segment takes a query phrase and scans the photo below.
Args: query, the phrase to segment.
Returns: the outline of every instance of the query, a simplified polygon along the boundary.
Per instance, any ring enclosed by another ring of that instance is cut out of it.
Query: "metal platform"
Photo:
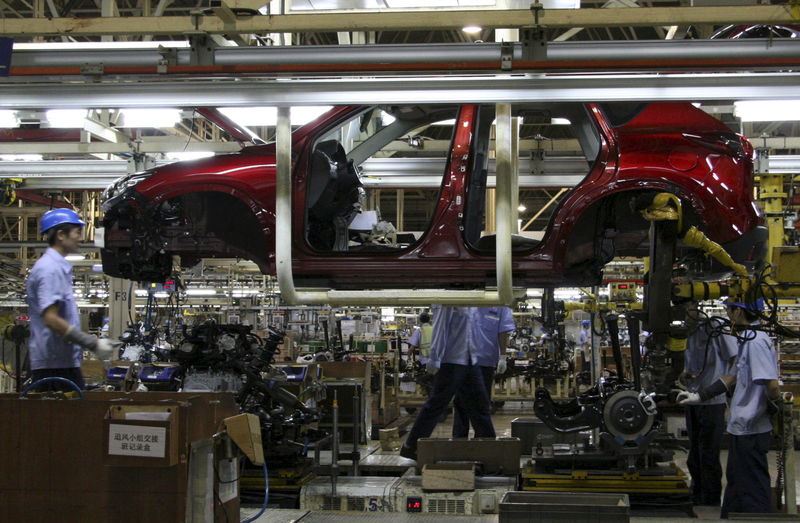
[[[310,512],[298,521],[300,523],[335,523],[337,522],[348,523],[360,521],[367,522],[372,522],[376,520],[389,523],[424,522],[438,522],[445,521],[448,523],[494,523],[498,522],[498,515],[471,516],[444,516],[440,514],[418,514],[396,513],[389,514],[373,513],[360,513]]]
[[[631,474],[617,470],[559,470],[547,472],[529,460],[521,475],[521,491],[553,491],[623,493],[628,494],[633,509],[650,509],[655,512],[670,510],[686,514],[692,514],[691,491],[688,475],[674,463],[645,468]]]
[[[409,468],[415,466],[416,461],[394,454],[386,454],[374,453],[360,460],[359,466],[360,470],[363,475],[382,475],[386,474],[397,475],[401,475],[406,472]]]

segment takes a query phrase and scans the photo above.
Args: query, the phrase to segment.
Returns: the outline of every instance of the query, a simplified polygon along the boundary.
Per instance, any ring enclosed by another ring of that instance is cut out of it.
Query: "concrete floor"
[[[533,414],[531,403],[507,402],[503,408],[493,415],[494,426],[498,437],[511,436],[511,421],[518,417],[529,417]],[[296,511],[284,511],[272,509],[259,518],[257,522],[280,521],[316,521],[315,517],[323,521],[334,521],[333,514],[328,513],[326,519],[324,514],[309,514],[304,517]],[[398,520],[399,514],[380,514],[370,513],[368,517],[372,519],[384,519],[388,521],[404,521],[408,519],[430,520],[430,517],[420,517],[416,515],[403,515]],[[439,423],[433,433],[432,437],[446,438],[451,436],[452,422],[452,416],[448,416],[446,420]],[[700,507],[695,509],[698,519],[707,520],[719,520],[719,509],[711,507]],[[633,517],[630,521],[639,521],[648,523],[682,521],[692,521],[687,517]],[[439,516],[435,518],[445,521],[454,521],[458,519],[476,521],[498,521],[497,516],[489,517],[483,516],[475,519]],[[675,451],[675,463],[688,473],[686,465],[687,454],[683,451]],[[776,471],[776,452],[770,451],[768,459],[772,476],[774,482]],[[773,517],[759,517],[757,521],[782,521],[788,518],[777,514]],[[727,457],[727,451],[723,449],[721,459],[724,470]],[[254,512],[249,509],[243,509],[242,516],[250,515]],[[796,477],[800,477],[800,466],[795,462]],[[796,486],[796,491],[800,500],[800,488]],[[346,519],[352,523],[356,520],[351,517]],[[726,482],[723,474],[723,488]]]

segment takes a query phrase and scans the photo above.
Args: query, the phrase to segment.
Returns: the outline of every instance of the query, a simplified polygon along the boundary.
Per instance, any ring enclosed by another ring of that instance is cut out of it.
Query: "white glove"
[[[496,374],[501,375],[505,373],[507,369],[507,362],[506,358],[502,357],[498,360],[498,364],[496,370]]]
[[[438,372],[438,368],[434,365],[432,361],[429,361],[426,365],[426,372],[427,374],[432,376],[436,374]]]
[[[94,349],[94,353],[97,358],[104,361],[110,360],[112,356],[114,348],[113,344],[106,338],[102,338],[98,339],[97,343]]]
[[[695,404],[701,402],[701,398],[699,393],[695,392],[681,391],[677,396],[676,400],[679,404],[684,405]]]

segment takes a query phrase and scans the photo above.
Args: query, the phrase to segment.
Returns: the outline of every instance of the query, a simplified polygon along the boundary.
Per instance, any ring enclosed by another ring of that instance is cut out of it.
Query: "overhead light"
[[[17,116],[17,112],[12,110],[0,110],[0,128],[15,128],[19,126],[19,121]]]
[[[779,121],[800,121],[800,100],[760,100],[758,101],[738,101],[734,102],[734,115],[739,118],[744,122]]]
[[[74,254],[69,254],[64,257],[68,261],[80,261],[85,259],[85,255],[76,253]]]
[[[525,212],[527,209],[526,205],[520,204],[517,209],[519,213],[520,212]]]
[[[571,121],[566,118],[561,118],[557,117],[555,118],[551,118],[551,125],[571,125]]]
[[[469,34],[479,34],[482,30],[483,29],[479,26],[475,26],[471,25],[470,26],[466,26],[462,28],[462,32]]]
[[[139,297],[144,297],[148,295],[148,291],[144,289],[138,289],[134,291],[136,296]]]
[[[261,107],[225,107],[219,108],[220,112],[238,124],[246,127],[251,126],[275,126],[277,123],[277,108],[273,106],[263,106]],[[291,125],[296,126],[302,126],[314,120],[331,109],[333,106],[301,106],[297,107],[292,107],[290,111],[290,117]]]
[[[0,160],[5,161],[42,161],[44,157],[40,154],[0,154]]]
[[[54,110],[48,110],[44,113],[49,126],[50,128],[83,128],[85,120],[88,114],[88,110],[84,109],[56,109]]]
[[[122,120],[116,127],[133,128],[165,128],[174,127],[181,119],[181,112],[179,109],[165,108],[146,109],[132,108],[126,108],[119,110],[122,116]]]
[[[216,153],[209,151],[183,151],[181,152],[171,152],[165,153],[166,158],[171,160],[182,161],[194,160],[203,158],[212,157]]]
[[[159,299],[164,299],[169,297],[169,294],[165,292],[157,292],[153,294],[153,297]]]
[[[541,297],[543,293],[541,289],[527,289],[526,292],[526,296],[529,297]]]
[[[187,289],[186,294],[190,296],[212,296],[216,295],[217,291],[213,289]]]

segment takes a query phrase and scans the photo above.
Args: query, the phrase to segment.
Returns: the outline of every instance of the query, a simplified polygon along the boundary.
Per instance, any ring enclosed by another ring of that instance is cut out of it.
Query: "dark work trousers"
[[[495,438],[495,433],[491,418],[490,401],[485,388],[479,366],[442,363],[440,368],[436,374],[433,385],[433,392],[420,411],[405,443],[406,447],[416,449],[418,439],[427,437],[431,435],[441,415],[448,407],[452,398],[464,387],[470,393],[465,397],[467,414],[469,420],[475,429],[476,437],[484,437]]]
[[[73,382],[81,389],[85,389],[85,385],[80,366],[73,368],[49,369],[39,369],[31,371],[31,375],[32,383],[44,378],[53,377],[58,377],[65,378]],[[35,392],[56,391],[61,391],[68,392],[75,390],[67,384],[60,382],[49,382],[41,385],[34,390]]]
[[[454,401],[454,416],[452,434],[453,438],[467,438],[469,433],[469,417],[467,411],[467,405],[475,400],[474,395],[469,387],[463,385],[456,394]],[[491,398],[495,371],[495,367],[487,366],[479,366],[487,396],[491,404]]]
[[[690,445],[687,464],[692,480],[693,502],[697,505],[708,505],[719,506],[721,498],[722,486],[721,488],[722,470],[720,462],[720,449],[722,436],[725,425],[724,418],[726,403],[711,405],[687,405],[685,412],[687,429]]]
[[[727,485],[722,506],[721,517],[727,519],[729,513],[768,513],[772,511],[770,478],[767,457],[771,439],[771,431],[762,434],[739,436],[731,435],[726,472]]]

